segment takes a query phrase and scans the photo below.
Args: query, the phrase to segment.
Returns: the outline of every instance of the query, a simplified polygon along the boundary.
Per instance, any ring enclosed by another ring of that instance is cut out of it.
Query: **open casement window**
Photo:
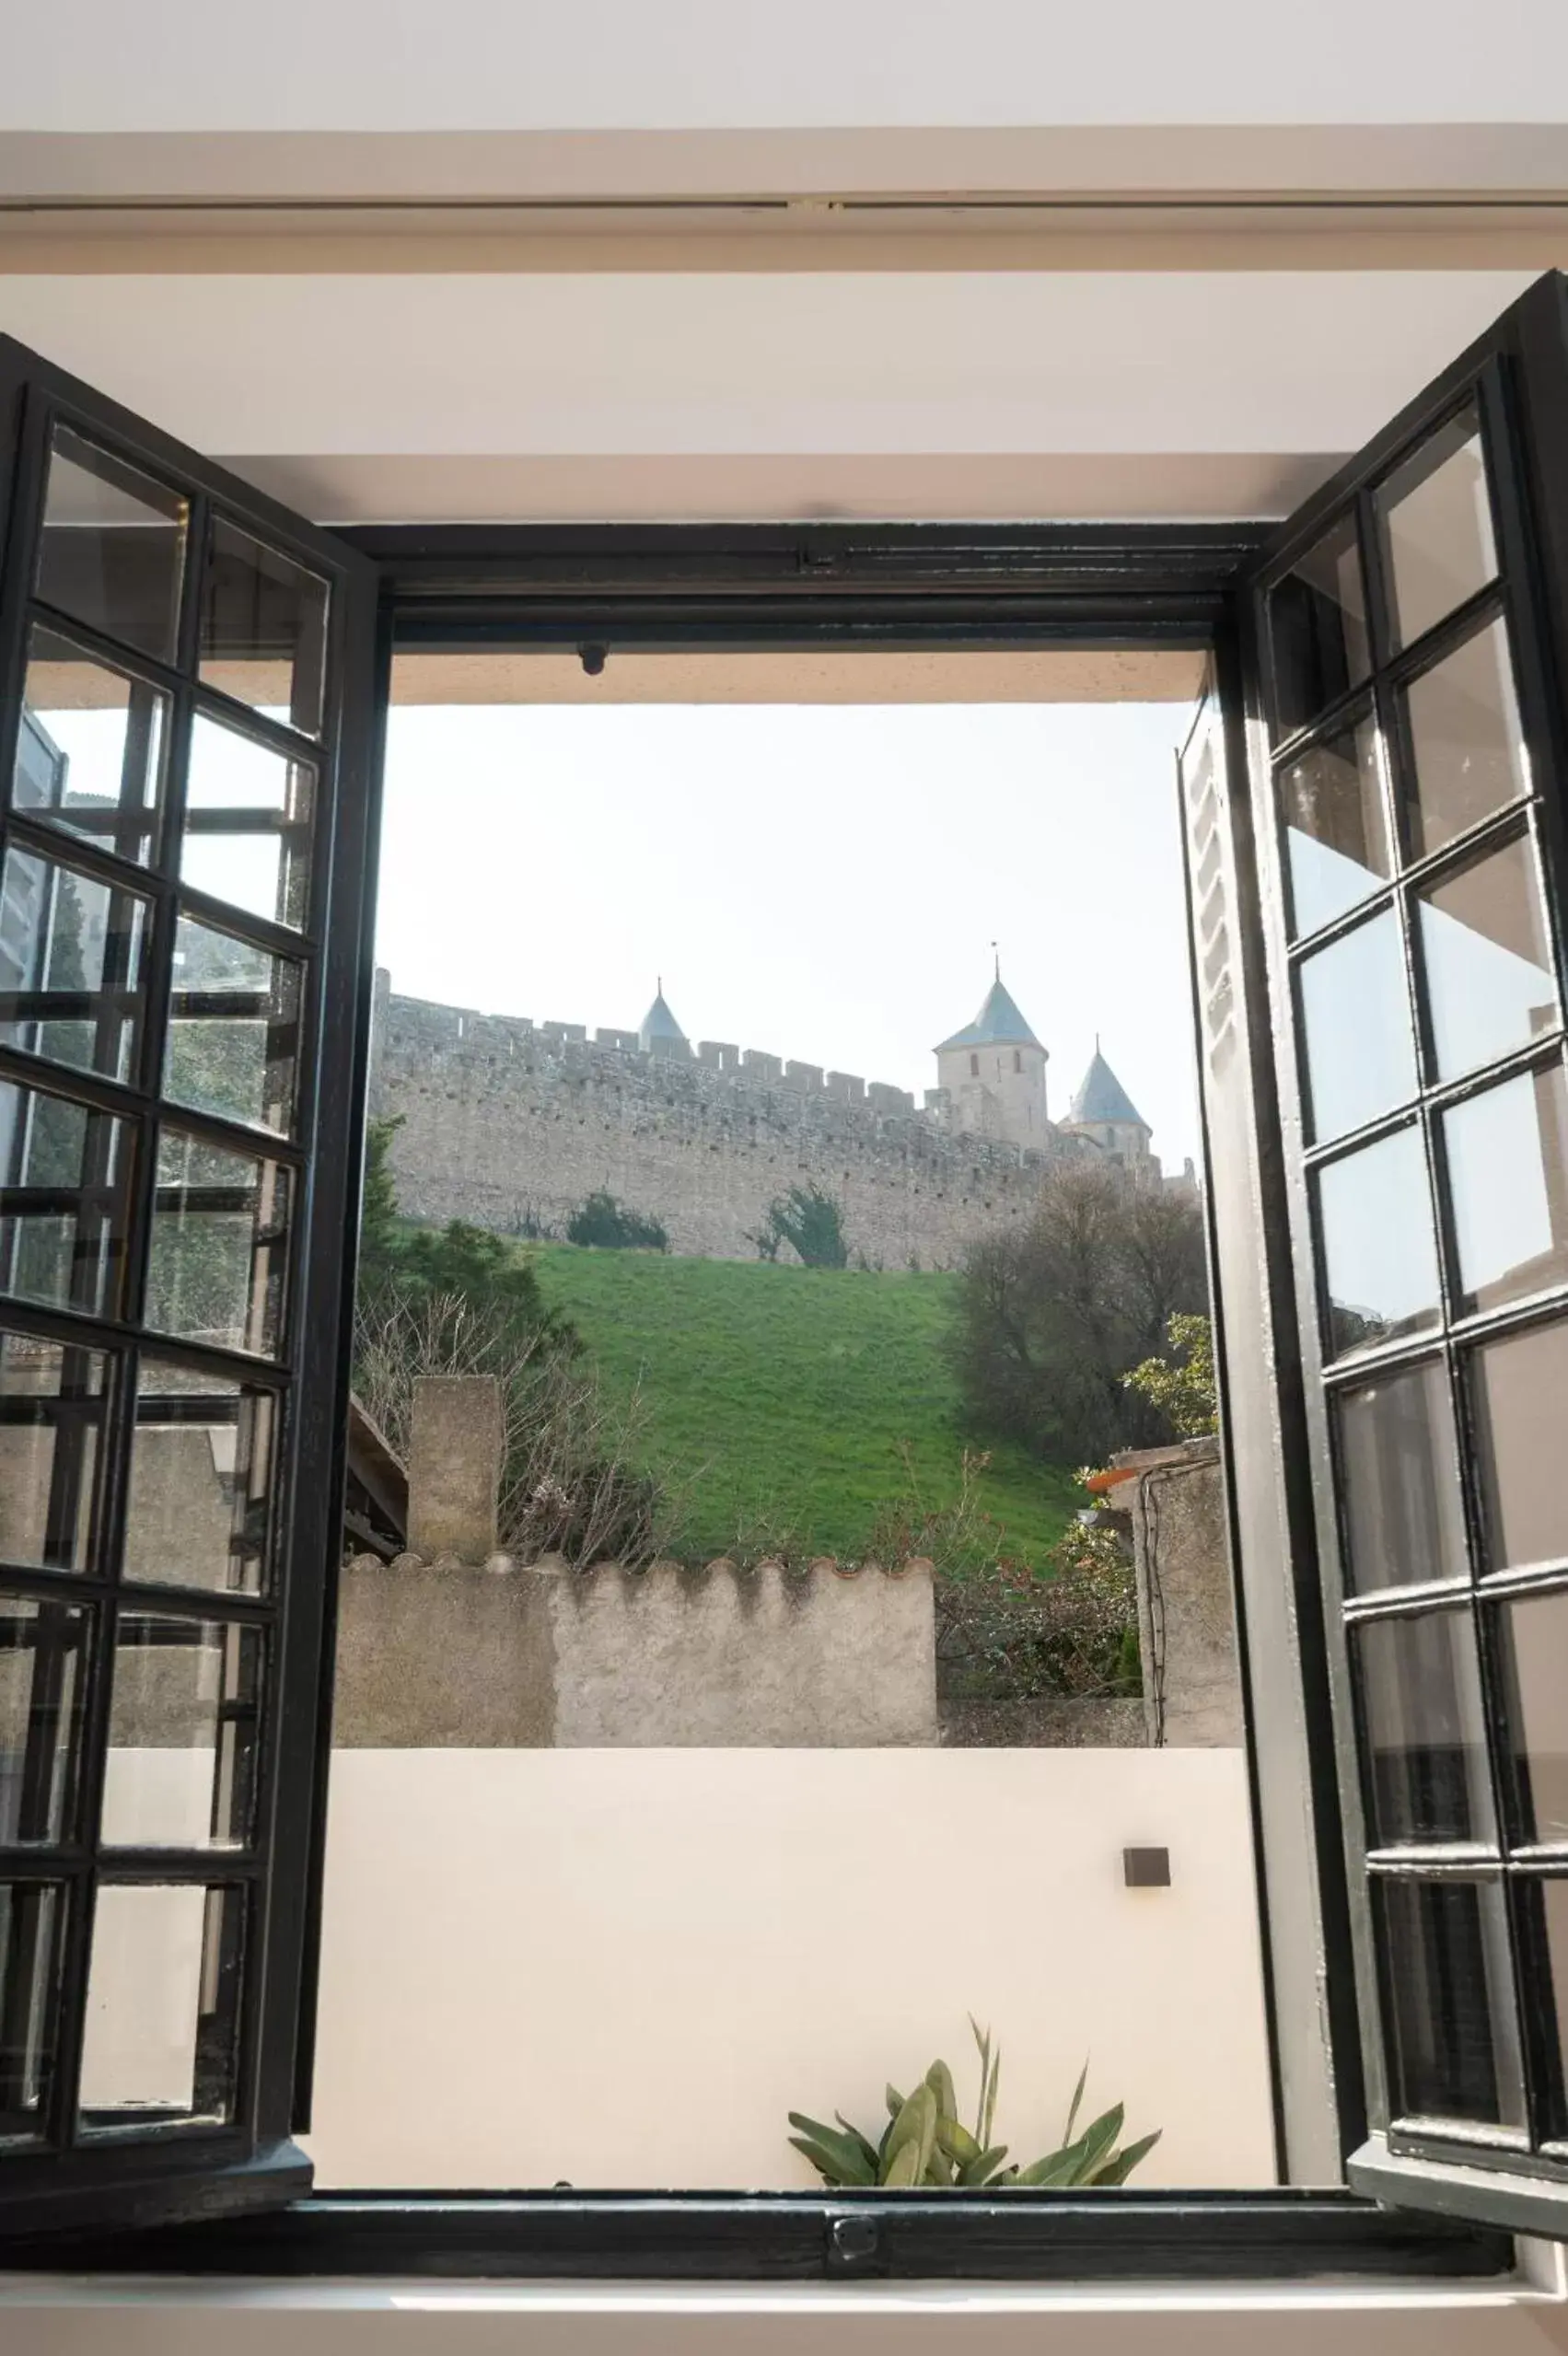
[[[1568,795],[1568,307],[1558,277],[1544,280],[1272,540],[1242,594],[1240,673],[1227,730],[1200,725],[1184,762],[1201,1039],[1210,1132],[1251,1118],[1253,1198],[1227,1165],[1215,1198],[1239,1520],[1292,1516],[1292,1455],[1303,1457],[1311,1490],[1296,1530],[1296,1642],[1308,1686],[1325,1652],[1370,2132],[1348,2162],[1354,2188],[1517,2229],[1568,2234],[1568,1085],[1564,1068],[1564,811]],[[1311,1971],[1314,1956],[1283,1955],[1275,1918],[1275,1975]],[[1334,1925],[1319,1920],[1315,1935],[1334,1991]],[[1336,1813],[1319,1747],[1318,1833]],[[1273,1898],[1282,1867],[1264,1814],[1264,1862]]]
[[[289,2140],[308,1957],[326,1573],[337,1543],[345,1236],[356,1145],[360,888],[366,833],[366,720],[373,706],[376,568],[12,343],[0,340],[0,508],[6,536],[0,604],[0,2227],[153,2220],[282,2200],[308,2187],[309,2168]]]
[[[1445,2240],[1338,2195],[884,2195],[318,2199],[290,2136],[307,2098],[332,1575],[339,1548],[354,1190],[370,990],[363,939],[377,715],[377,568],[10,343],[0,346],[0,2231],[169,2224],[145,2263],[654,2273],[1040,2273],[1349,2264],[1350,2235],[1376,2227],[1383,2265],[1415,2271]],[[580,644],[670,639],[1214,645],[1215,676],[1182,762],[1211,1209],[1285,2183],[1358,2192],[1510,2229],[1568,2234],[1568,1131],[1562,939],[1568,761],[1568,308],[1549,277],[1263,549],[1250,528],[925,534],[835,527],[637,535],[366,534],[398,629]],[[296,2204],[215,2241],[206,2218]]]

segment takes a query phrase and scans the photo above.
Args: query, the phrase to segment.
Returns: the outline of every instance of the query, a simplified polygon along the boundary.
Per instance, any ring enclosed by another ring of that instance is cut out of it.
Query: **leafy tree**
[[[1214,1433],[1217,1427],[1217,1398],[1211,1321],[1206,1316],[1177,1313],[1168,1319],[1165,1335],[1169,1356],[1150,1356],[1123,1377],[1127,1387],[1141,1395],[1164,1414],[1179,1438],[1194,1438]]]
[[[656,1218],[644,1215],[624,1205],[606,1190],[592,1191],[566,1223],[566,1239],[575,1245],[605,1248],[649,1249],[663,1253],[668,1250],[668,1231]]]
[[[1172,1315],[1206,1312],[1207,1284],[1202,1214],[1191,1197],[1131,1185],[1119,1172],[1070,1164],[1047,1172],[1032,1218],[972,1246],[964,1265],[957,1356],[970,1422],[976,1431],[1015,1437],[1048,1461],[1073,1464],[1167,1436],[1167,1419],[1124,1377],[1159,1348]]]
[[[354,1330],[354,1388],[396,1450],[408,1447],[414,1386],[422,1375],[489,1375],[498,1383],[503,1428],[503,1462],[499,1514],[501,1544],[526,1561],[554,1551],[580,1563],[610,1559],[640,1568],[664,1549],[673,1527],[676,1505],[667,1482],[642,1462],[644,1434],[639,1401],[623,1410],[610,1400],[572,1323],[544,1303],[533,1262],[505,1237],[455,1220],[440,1230],[408,1230],[400,1220],[389,1150],[399,1123],[386,1119],[369,1124],[362,1210],[360,1271]]]
[[[398,1211],[396,1189],[389,1160],[392,1141],[404,1118],[400,1115],[368,1121],[366,1129],[365,1167],[359,1241],[360,1284],[386,1274],[396,1259],[398,1244]]]
[[[843,1231],[842,1209],[836,1199],[819,1187],[795,1187],[772,1201],[761,1228],[750,1237],[762,1259],[776,1260],[781,1245],[788,1243],[805,1266],[843,1270],[849,1263],[849,1250]]]
[[[400,1219],[390,1150],[401,1119],[371,1120],[366,1132],[366,1174],[362,1200],[358,1286],[360,1301],[386,1307],[392,1300],[410,1311],[436,1301],[482,1312],[496,1347],[575,1352],[581,1345],[571,1321],[545,1304],[532,1259],[498,1234],[454,1219],[440,1230],[408,1228]]]

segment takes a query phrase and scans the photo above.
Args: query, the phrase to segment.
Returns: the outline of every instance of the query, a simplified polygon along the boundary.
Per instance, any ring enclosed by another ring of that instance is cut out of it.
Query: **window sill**
[[[479,2356],[520,2347],[548,2356],[714,2356],[744,2347],[748,2356],[878,2356],[909,2343],[935,2356],[1024,2356],[1050,2328],[1051,2356],[1255,2356],[1262,2327],[1272,2356],[1320,2356],[1329,2331],[1338,2356],[1539,2356],[1542,2345],[1568,2346],[1568,2311],[1555,2289],[1515,2277],[1483,2285],[1411,2281],[1375,2286],[1152,2283],[1140,2288],[981,2284],[528,2284],[114,2278],[53,2276],[18,2276],[0,2284],[0,2334],[10,2356],[209,2356],[218,2316],[228,2356],[336,2356],[366,2348],[366,2317],[386,2317],[372,2344],[432,2356]]]

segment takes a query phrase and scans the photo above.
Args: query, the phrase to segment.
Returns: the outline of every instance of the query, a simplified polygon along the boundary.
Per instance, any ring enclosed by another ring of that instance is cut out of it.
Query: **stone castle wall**
[[[494,1016],[392,994],[378,976],[370,1102],[373,1117],[401,1116],[389,1155],[401,1209],[420,1220],[463,1219],[505,1232],[558,1235],[587,1195],[599,1189],[664,1224],[675,1253],[749,1259],[770,1202],[793,1186],[817,1187],[839,1200],[852,1258],[889,1269],[955,1267],[976,1235],[1028,1213],[1049,1159],[1093,1150],[1054,1132],[1045,1155],[956,1132],[945,1092],[931,1091],[921,1111],[906,1091],[719,1043],[703,1042],[692,1055],[643,1053],[633,1034]]]

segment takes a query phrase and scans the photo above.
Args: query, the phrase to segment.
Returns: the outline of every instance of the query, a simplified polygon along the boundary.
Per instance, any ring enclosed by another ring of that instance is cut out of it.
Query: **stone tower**
[[[640,1051],[656,1056],[685,1058],[691,1055],[689,1041],[668,1004],[663,993],[660,976],[654,999],[644,1017],[638,1034]]]
[[[948,1095],[955,1129],[1022,1147],[1045,1150],[1051,1136],[1047,1115],[1046,1073],[1047,1054],[1001,980],[998,964],[993,983],[974,1020],[936,1047],[939,1088]]]
[[[1065,1133],[1085,1137],[1101,1149],[1109,1160],[1135,1173],[1158,1173],[1150,1150],[1152,1132],[1101,1053],[1098,1039],[1095,1053],[1072,1102],[1068,1120],[1061,1125]]]

